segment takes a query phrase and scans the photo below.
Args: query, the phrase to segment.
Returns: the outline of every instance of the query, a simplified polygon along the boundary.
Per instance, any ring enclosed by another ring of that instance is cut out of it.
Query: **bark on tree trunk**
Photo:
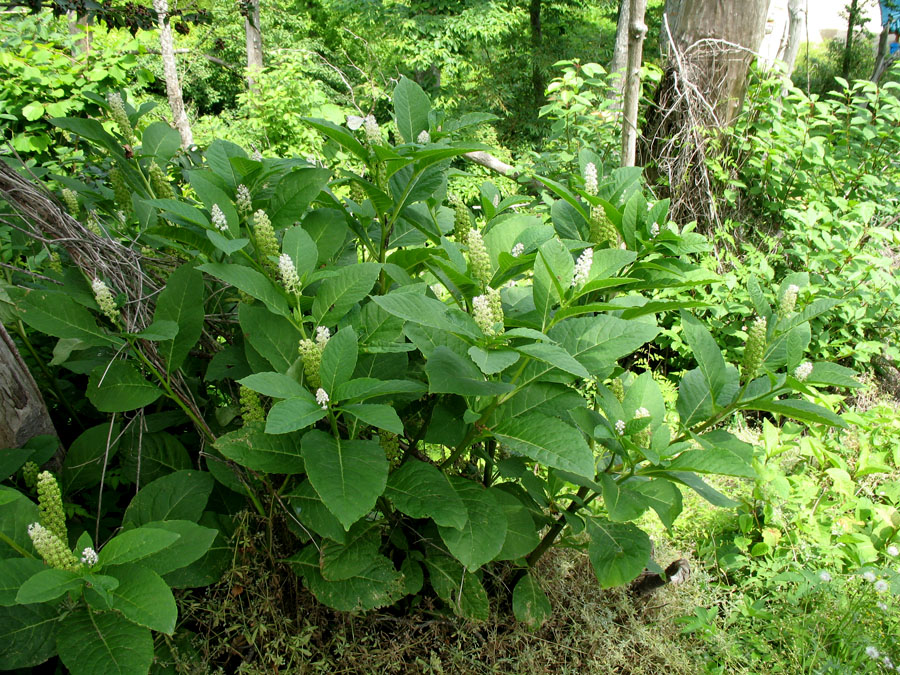
[[[56,436],[57,434],[37,385],[20,355],[15,344],[4,327],[0,322],[0,449],[21,447],[34,436],[45,434]]]
[[[880,80],[886,68],[886,64],[889,62],[888,55],[888,47],[890,34],[889,29],[889,23],[884,25],[883,29],[880,36],[873,72],[871,77],[871,81],[877,84]]]
[[[248,85],[251,90],[255,90],[255,82],[252,72],[263,69],[263,53],[261,35],[260,15],[259,0],[247,0],[247,14],[245,18],[246,48],[248,76],[247,75]]]
[[[787,42],[782,59],[786,66],[785,76],[789,79],[793,73],[799,48],[804,31],[806,19],[806,13],[805,0],[790,0],[788,9],[789,15],[788,37]]]
[[[628,60],[624,98],[621,166],[626,167],[635,166],[636,154],[637,128],[641,81],[640,77],[642,60],[643,45],[647,30],[644,20],[646,8],[646,0],[629,0]]]
[[[625,85],[625,76],[627,68],[628,50],[628,29],[630,22],[630,0],[620,0],[617,21],[617,25],[613,58],[609,65],[610,81],[615,88],[612,95],[615,101],[614,108],[621,106]]]
[[[849,80],[852,57],[852,51],[854,39],[854,34],[856,26],[859,22],[859,0],[851,0],[848,13],[848,26],[842,62],[842,76],[845,80]]]
[[[545,88],[544,79],[540,67],[542,39],[541,10],[541,0],[530,0],[529,12],[530,16],[532,59],[532,84],[535,110],[539,109],[544,103],[544,94]]]
[[[193,137],[191,128],[184,105],[182,91],[177,72],[173,37],[171,27],[168,20],[169,5],[167,0],[153,0],[153,6],[158,18],[160,38],[160,46],[166,84],[167,96],[172,113],[175,126],[180,134],[183,148],[188,148],[193,145]]]

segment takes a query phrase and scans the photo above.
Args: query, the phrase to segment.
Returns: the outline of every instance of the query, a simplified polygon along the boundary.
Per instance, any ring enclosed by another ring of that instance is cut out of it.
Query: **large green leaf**
[[[57,648],[56,639],[60,626],[57,606],[50,604],[33,604],[31,605],[0,606],[0,670],[11,670],[39,665],[55,654]]]
[[[564,293],[571,283],[574,266],[572,255],[563,243],[557,239],[552,239],[541,245],[534,263],[534,277],[532,291],[534,304],[540,316],[542,330],[548,326],[553,308],[561,303]]]
[[[301,226],[288,227],[284,234],[282,244],[282,251],[290,256],[302,281],[315,269],[319,254],[315,243],[309,233]]]
[[[366,569],[347,579],[329,582],[322,576],[318,562],[318,553],[314,546],[308,546],[298,555],[291,558],[291,562],[298,574],[302,575],[307,586],[319,602],[334,609],[350,612],[371,610],[392,604],[403,595],[403,582],[402,577],[387,558],[378,554]]]
[[[216,529],[201,526],[194,522],[187,520],[174,520],[154,521],[147,523],[148,527],[170,531],[180,535],[179,539],[164,549],[141,560],[140,564],[160,575],[164,575],[187,566],[203,557],[208,551],[219,533]]]
[[[428,130],[428,118],[431,108],[431,104],[428,97],[419,85],[402,75],[393,92],[393,101],[396,125],[405,142],[410,143],[416,141],[420,132]]]
[[[209,166],[218,177],[224,180],[230,188],[235,189],[243,180],[242,174],[237,169],[232,159],[247,159],[247,154],[241,147],[231,142],[217,139],[211,143],[205,154],[205,158]]]
[[[592,317],[581,317],[568,319],[553,327],[548,333],[549,337],[561,345],[594,376],[610,371],[617,360],[632,353],[646,343],[655,338],[660,331],[656,325],[642,321],[620,319],[606,314]]]
[[[573,357],[564,349],[558,345],[547,343],[533,343],[514,347],[517,351],[554,366],[565,372],[587,379],[590,375],[583,365]]]
[[[384,296],[373,297],[373,301],[389,313],[400,318],[413,323],[474,338],[480,337],[481,332],[470,316],[454,310],[439,301],[421,294],[408,292],[400,293],[395,292]]]
[[[333,140],[349,151],[359,159],[365,161],[368,159],[368,153],[365,147],[346,129],[332,122],[323,119],[307,118],[301,118],[308,124]]]
[[[0,538],[0,558],[13,557],[24,555],[36,555],[27,531],[29,525],[40,520],[38,508],[32,501],[14,489],[6,486],[0,486],[0,494],[3,498],[0,502],[0,531],[4,536]]]
[[[842,418],[829,410],[806,400],[794,399],[787,400],[774,400],[758,401],[749,406],[752,409],[781,414],[787,417],[811,423],[848,428],[849,426]]]
[[[270,409],[267,415],[265,430],[266,434],[273,435],[286,434],[306,428],[310,426],[327,415],[327,410],[313,400],[307,391],[302,397],[294,397],[275,403]]]
[[[188,263],[178,268],[169,276],[165,287],[158,297],[153,321],[174,321],[178,326],[178,332],[174,339],[161,342],[158,349],[166,362],[167,371],[172,372],[182,366],[190,350],[199,339],[202,331],[205,314],[204,307],[204,286],[202,274]]]
[[[17,293],[10,292],[10,296],[15,300],[20,318],[31,327],[43,333],[60,338],[80,339],[86,346],[122,343],[120,339],[110,335],[98,327],[91,313],[68,296],[61,293],[49,291],[37,291],[28,289]]]
[[[404,433],[403,423],[392,406],[381,404],[349,404],[341,407],[343,410],[356,418],[365,424],[399,435]]]
[[[346,541],[347,534],[340,522],[324,505],[309,481],[305,480],[293,490],[285,495],[289,499],[298,518],[303,525],[323,537],[339,542]]]
[[[458,529],[464,527],[468,517],[466,509],[460,497],[451,485],[447,476],[433,465],[412,458],[389,476],[385,494],[401,512],[413,518],[432,518],[438,525]]]
[[[740,440],[724,430],[716,430],[697,437],[703,447],[684,451],[668,464],[667,470],[740,476],[751,478],[757,476],[752,464],[753,446]]]
[[[356,378],[344,383],[336,389],[335,401],[360,401],[375,397],[400,393],[405,394],[420,394],[426,392],[427,388],[421,383],[409,380],[383,380],[365,377],[366,378]]]
[[[443,555],[428,556],[425,561],[431,583],[438,597],[451,606],[456,614],[470,620],[479,621],[486,621],[489,617],[489,600],[485,590],[479,579],[475,574],[468,572],[454,559]]]
[[[685,339],[692,351],[705,380],[710,393],[713,410],[717,410],[731,402],[737,391],[739,384],[732,372],[726,367],[726,363],[721,351],[709,331],[695,318],[689,313],[682,311],[681,316]]]
[[[240,303],[238,314],[242,330],[251,346],[261,355],[280,373],[286,373],[299,357],[298,348],[300,333],[288,319],[273,314],[262,307]]]
[[[41,560],[33,558],[11,558],[7,559],[0,559],[0,607],[17,605],[16,597],[20,588],[24,582],[39,572],[46,569],[44,564]]]
[[[523,558],[534,550],[541,541],[534,520],[522,501],[512,494],[496,487],[489,488],[491,494],[502,508],[507,521],[507,530],[502,549],[495,559],[500,560],[515,560]]]
[[[620,485],[609,475],[601,472],[599,479],[602,486],[602,493],[608,516],[613,522],[624,522],[636,519],[642,515],[649,505],[649,500],[642,494],[633,491],[626,487]]]
[[[153,660],[153,638],[149,629],[136,625],[114,612],[97,612],[80,608],[66,616],[61,623],[57,637],[57,647],[61,660],[72,675],[147,675]]]
[[[350,379],[356,366],[358,355],[358,342],[356,334],[352,326],[346,326],[329,339],[323,351],[319,373],[322,386],[330,396],[334,398],[337,387]]]
[[[80,434],[71,444],[64,460],[61,480],[66,494],[98,484],[104,468],[120,449],[119,432],[120,428],[118,424],[102,424],[90,428]]]
[[[306,167],[297,169],[285,175],[279,182],[274,191],[274,195],[268,213],[274,228],[278,229],[286,227],[301,220],[308,206],[328,184],[331,172],[327,169]]]
[[[265,432],[260,422],[246,424],[242,428],[219,437],[214,446],[226,457],[247,468],[274,474],[293,474],[302,473],[306,468],[298,446],[298,439],[290,435],[273,435]]]
[[[25,605],[42,603],[57,599],[63,594],[80,589],[84,584],[84,580],[80,575],[70,571],[50,568],[40,571],[25,581],[19,589],[16,598],[16,603]]]
[[[119,581],[118,587],[109,592],[113,599],[113,608],[119,611],[130,621],[144,627],[170,635],[174,632],[177,618],[177,609],[174,597],[167,583],[155,572],[142,565],[123,565],[116,568],[115,576]]]
[[[196,522],[203,513],[214,485],[213,478],[209,473],[191,470],[175,472],[157,479],[143,487],[131,501],[125,512],[123,519],[123,527],[136,527],[160,520],[187,520]]]
[[[196,268],[233,286],[264,303],[273,313],[285,316],[290,316],[290,310],[284,297],[263,274],[249,267],[242,265],[222,263],[206,263]]]
[[[552,609],[549,600],[534,577],[529,573],[520,578],[513,591],[513,611],[516,619],[522,622],[532,630],[537,630],[552,615]]]
[[[588,550],[589,557],[601,587],[608,588],[626,583],[637,577],[649,561],[651,552],[651,544],[648,535],[632,523],[614,523],[604,519],[592,519],[589,523],[589,530],[591,537]]]
[[[112,565],[120,565],[137,561],[147,557],[171,545],[179,539],[180,535],[174,532],[144,526],[139,528],[125,531],[117,535],[103,546],[99,553],[99,565],[103,566]]]
[[[634,491],[643,495],[648,501],[649,505],[657,514],[660,520],[667,529],[671,528],[675,520],[682,511],[682,494],[680,490],[673,482],[660,478],[645,482],[630,485]]]
[[[363,572],[372,565],[376,558],[381,542],[381,535],[380,526],[375,523],[364,521],[359,521],[352,526],[348,532],[344,542],[327,541],[323,542],[320,553],[320,571],[324,579],[328,581],[339,581],[349,579]]]
[[[340,268],[336,274],[325,279],[317,289],[312,307],[312,316],[319,325],[333,325],[346,315],[349,310],[368,295],[379,276],[381,269],[380,263],[367,262]]]
[[[593,454],[581,432],[557,418],[539,413],[527,415],[502,421],[493,429],[496,438],[516,453],[530,458],[548,467],[561,469],[592,479],[596,473]]]
[[[425,366],[425,370],[428,377],[430,393],[450,393],[465,396],[488,396],[506,393],[513,390],[514,386],[508,383],[485,380],[483,375],[471,360],[457,354],[446,347],[440,346],[433,350]]]
[[[309,395],[308,391],[293,378],[288,375],[272,372],[261,372],[252,374],[237,381],[241,385],[266,396],[284,399]]]
[[[163,392],[161,388],[145,379],[129,361],[114,361],[110,364],[98,366],[92,370],[85,394],[97,410],[104,412],[125,412],[149,405],[161,396]]]
[[[507,521],[504,511],[492,493],[478,483],[458,477],[450,477],[451,485],[461,499],[467,514],[466,522],[462,528],[439,526],[439,533],[451,554],[470,571],[474,571],[484,564],[494,559],[502,550],[507,532]]]
[[[162,166],[173,157],[180,147],[181,141],[179,132],[164,121],[157,121],[150,124],[142,133],[140,155],[155,157]]]
[[[308,478],[325,505],[341,522],[345,530],[374,507],[377,498],[384,492],[389,466],[382,448],[377,442],[369,440],[343,440],[318,430],[312,430],[303,437],[302,448]]]

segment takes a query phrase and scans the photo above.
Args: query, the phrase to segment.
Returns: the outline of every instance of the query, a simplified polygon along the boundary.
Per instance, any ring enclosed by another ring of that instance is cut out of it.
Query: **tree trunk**
[[[855,28],[859,21],[859,0],[851,0],[848,12],[848,25],[842,62],[842,76],[845,80],[849,80],[852,57],[852,52]]]
[[[79,16],[75,10],[69,10],[67,13],[69,35],[80,35],[81,37],[73,47],[73,55],[77,57],[79,53],[86,54],[90,52],[91,46],[91,38],[90,29],[91,17],[87,14]]]
[[[805,4],[806,0],[790,0],[788,9],[789,15],[788,38],[782,59],[786,66],[785,77],[789,79],[791,76],[795,67],[796,59],[806,23],[806,8]]]
[[[615,101],[614,107],[618,108],[621,104],[624,93],[628,54],[628,29],[630,22],[630,0],[620,0],[617,21],[614,52],[609,66],[610,82],[614,87],[613,97]]]
[[[646,6],[646,0],[629,0],[628,59],[624,98],[621,166],[626,167],[635,166],[636,154],[638,112],[638,104],[640,97],[641,79],[640,79],[642,59],[643,44],[647,31],[644,21]]]
[[[890,34],[890,23],[886,23],[883,27],[880,37],[874,66],[871,81],[877,84],[880,80],[887,66],[891,61],[888,57],[888,49]]]
[[[193,145],[193,137],[191,127],[186,112],[183,100],[182,91],[177,73],[173,37],[171,27],[168,20],[169,5],[167,0],[153,0],[153,7],[157,14],[159,24],[161,55],[163,63],[167,95],[175,126],[181,135],[182,147],[186,149]]]
[[[46,434],[57,436],[56,432],[38,387],[4,326],[0,322],[0,449],[21,447],[34,436]]]
[[[255,91],[255,81],[253,77],[253,72],[263,69],[263,53],[261,35],[259,0],[248,0],[246,5],[247,13],[245,22],[247,66],[248,72],[247,78],[249,88]]]
[[[544,94],[545,88],[544,78],[540,67],[542,40],[541,9],[541,0],[530,0],[529,11],[530,16],[531,36],[532,64],[532,83],[534,103],[535,110],[537,110],[544,104]]]

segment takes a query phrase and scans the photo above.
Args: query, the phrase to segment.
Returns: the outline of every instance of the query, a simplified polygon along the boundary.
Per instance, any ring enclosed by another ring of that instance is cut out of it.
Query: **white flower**
[[[91,567],[95,565],[98,561],[98,554],[92,547],[87,547],[83,549],[81,556],[81,562]]]
[[[867,571],[862,574],[862,578],[866,581],[870,583],[875,583],[876,579],[876,575],[871,571]]]
[[[650,234],[651,238],[655,238],[659,233],[660,229],[658,223],[654,222],[651,226],[650,230]]]
[[[888,583],[884,580],[879,580],[874,583],[875,590],[880,593],[885,593],[888,589]]]
[[[236,193],[238,209],[244,213],[249,213],[252,209],[252,196],[247,186],[240,184],[237,188]]]
[[[381,131],[376,119],[373,115],[368,115],[363,120],[363,125],[366,138],[370,144],[380,144],[382,141]]]
[[[261,152],[259,150],[255,150],[252,154],[252,158],[254,161],[261,162],[263,159]]]
[[[879,652],[877,648],[873,646],[868,646],[865,651],[867,655],[871,658],[876,659],[880,656]]]
[[[823,582],[827,582],[825,583],[832,581],[832,577],[829,572],[823,570],[819,574],[819,579]]]
[[[472,301],[472,315],[476,323],[486,336],[496,335],[497,333],[495,326],[497,322],[497,317],[491,302],[491,298],[487,294],[474,297]]]
[[[634,419],[646,418],[651,416],[649,411],[644,407],[640,407],[635,411],[634,415]]]
[[[430,133],[426,130],[422,130],[419,134],[416,140],[417,144],[427,144],[431,142]]]
[[[495,194],[491,200],[494,207],[496,208],[498,207],[501,200],[499,194]]]
[[[890,669],[893,669],[893,665],[892,661],[889,656],[885,655],[882,660],[886,667]]]
[[[213,225],[221,232],[228,232],[228,226],[226,217],[224,213],[221,209],[218,204],[213,204],[211,211],[211,217]]]
[[[585,191],[590,195],[595,196],[598,191],[598,176],[595,164],[592,162],[586,165],[584,169],[584,175]]]
[[[578,287],[584,285],[587,281],[589,277],[593,258],[593,248],[586,248],[576,262],[574,272],[572,283],[572,287]]]
[[[285,290],[290,294],[296,294],[300,292],[300,281],[297,270],[289,254],[280,254],[278,265],[281,278]]]
[[[804,362],[798,366],[794,371],[794,375],[797,380],[804,381],[808,378],[811,373],[813,369],[813,364],[810,362]]]
[[[895,545],[891,545],[886,549],[886,553],[891,556],[894,557],[900,555],[900,549]]]
[[[327,327],[319,326],[316,330],[316,336],[315,340],[317,345],[320,349],[324,349],[331,336],[330,331]]]
[[[883,602],[879,601],[876,604],[877,608],[882,611],[887,611],[888,609],[887,605]]]
[[[515,258],[521,256],[524,251],[524,244],[520,242],[515,244],[510,252],[511,256]]]
[[[329,397],[327,393],[324,389],[320,387],[316,392],[316,401],[323,409],[327,409],[327,405],[329,401]]]
[[[616,432],[621,436],[623,436],[625,432],[625,428],[626,424],[622,419],[616,421],[615,426]]]
[[[110,319],[114,321],[118,319],[119,313],[115,306],[115,301],[110,290],[104,282],[98,278],[94,278],[92,282],[92,289],[97,303],[102,313]]]

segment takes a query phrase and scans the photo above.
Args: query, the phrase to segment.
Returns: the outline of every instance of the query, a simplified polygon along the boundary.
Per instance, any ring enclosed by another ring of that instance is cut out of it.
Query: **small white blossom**
[[[323,409],[327,409],[327,405],[329,401],[329,397],[327,393],[324,389],[320,387],[316,392],[316,401]]]
[[[329,340],[331,336],[330,331],[327,327],[319,326],[316,330],[316,338],[315,338],[317,346],[321,349],[323,349]]]
[[[422,130],[419,134],[416,141],[419,144],[427,144],[431,142],[430,133],[426,130]]]
[[[640,407],[635,411],[634,415],[634,419],[646,418],[651,416],[650,412],[644,407]]]
[[[889,656],[885,655],[882,660],[886,667],[890,669],[893,669],[893,663]]]
[[[616,431],[620,436],[624,436],[626,425],[624,421],[620,419],[615,423],[615,427]]]
[[[486,335],[492,335],[496,334],[494,327],[495,322],[494,315],[489,298],[485,295],[480,295],[473,298],[472,303],[472,314],[476,323]]]
[[[98,561],[98,554],[92,547],[87,547],[83,549],[81,556],[81,562],[91,567],[95,565]]]
[[[794,375],[797,380],[804,381],[808,378],[811,373],[813,369],[813,364],[810,362],[804,362],[798,366],[794,371]]]
[[[284,288],[290,294],[296,294],[300,292],[300,281],[297,270],[289,254],[281,254],[278,262],[279,271]]]
[[[492,204],[496,209],[499,205],[501,200],[499,194],[495,194],[492,199]]]
[[[862,578],[866,581],[870,583],[875,583],[876,579],[876,575],[871,571],[867,571],[862,574]]]
[[[651,225],[650,230],[650,234],[651,238],[654,238],[658,236],[660,229],[658,223],[654,223]]]
[[[521,256],[524,251],[524,244],[520,242],[515,244],[510,252],[511,256],[515,258]]]
[[[879,658],[879,652],[877,648],[873,646],[868,646],[865,651],[870,658],[875,659]]]
[[[879,580],[874,583],[875,590],[880,593],[885,593],[888,589],[888,583],[884,580]]]
[[[373,115],[368,115],[363,120],[363,125],[366,138],[370,144],[380,144],[382,141],[381,131],[376,119]]]
[[[255,150],[252,154],[252,159],[255,161],[260,162],[263,160],[263,156],[259,150]]]
[[[876,604],[877,608],[882,611],[887,611],[888,609],[887,605],[883,602],[879,601]]]
[[[102,313],[110,319],[114,321],[118,319],[119,313],[115,306],[115,301],[110,290],[104,282],[98,278],[94,278],[92,282],[92,289],[97,303]]]
[[[585,190],[588,194],[593,196],[597,195],[598,189],[598,178],[597,169],[594,163],[592,162],[586,165],[584,169],[584,176]]]
[[[228,231],[228,226],[226,216],[218,204],[213,204],[211,211],[211,216],[212,222],[215,228],[223,233]]]
[[[579,287],[585,284],[589,277],[593,259],[593,248],[586,248],[576,262],[572,283],[572,287]]]
[[[889,555],[893,557],[900,555],[900,550],[896,545],[892,545],[888,547],[887,546],[886,553]]]
[[[832,577],[829,572],[823,570],[819,574],[819,579],[823,582],[827,583],[832,581]]]
[[[249,213],[252,209],[252,196],[248,187],[241,183],[237,188],[236,193],[238,209],[244,213]]]

